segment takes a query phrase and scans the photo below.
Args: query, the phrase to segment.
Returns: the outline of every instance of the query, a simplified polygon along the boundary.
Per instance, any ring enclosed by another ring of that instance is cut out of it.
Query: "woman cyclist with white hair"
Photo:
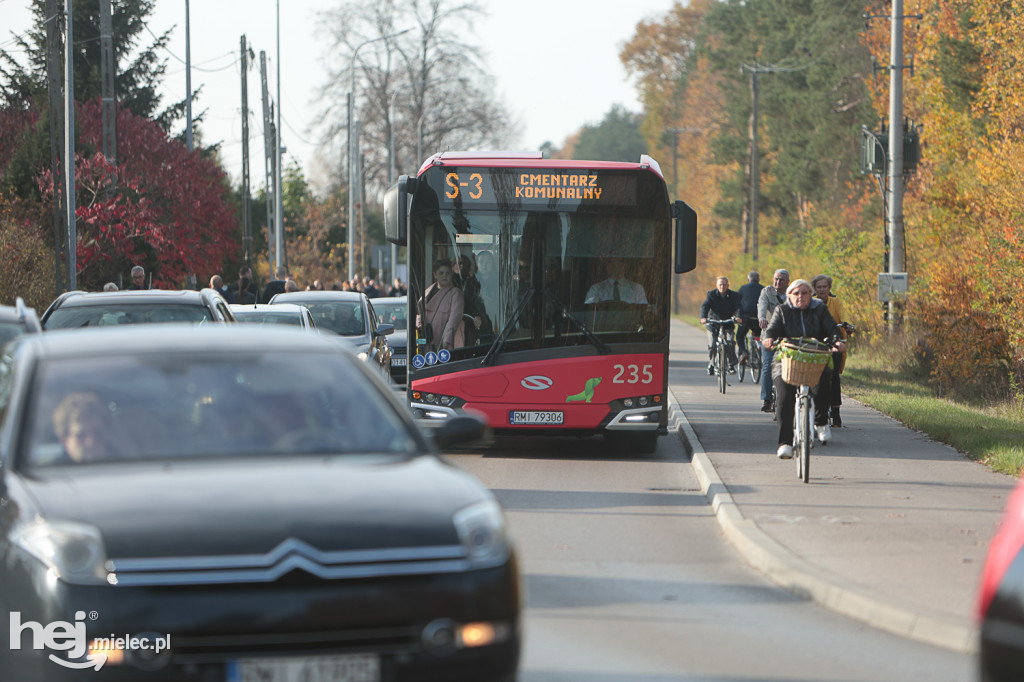
[[[840,329],[823,302],[814,298],[811,283],[802,279],[797,279],[786,288],[787,301],[777,307],[767,327],[761,336],[764,348],[773,349],[786,338],[813,338],[826,343],[834,341],[835,350],[841,352],[846,350],[845,342],[840,337]],[[790,459],[793,455],[794,407],[797,387],[786,383],[782,378],[781,357],[777,354],[772,364],[772,375],[777,396],[775,409],[779,427],[777,456],[782,459]],[[831,437],[829,421],[831,372],[822,372],[818,384],[810,389],[815,405],[814,423],[817,440],[827,442]]]

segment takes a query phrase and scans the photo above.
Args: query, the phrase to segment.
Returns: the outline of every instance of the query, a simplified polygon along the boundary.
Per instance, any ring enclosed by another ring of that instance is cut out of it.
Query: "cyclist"
[[[773,276],[773,283],[763,288],[759,297],[757,307],[757,316],[762,332],[766,329],[776,308],[785,302],[786,298],[784,293],[789,285],[790,274],[786,269],[777,269]],[[771,372],[766,370],[771,367],[775,352],[767,348],[762,349],[762,365],[761,386],[762,412],[771,412],[773,408],[771,398]]]
[[[746,338],[749,331],[756,338],[760,336],[760,327],[757,320],[757,308],[760,295],[764,286],[759,283],[759,273],[751,270],[748,274],[748,282],[739,288],[738,292],[741,299],[741,305],[740,314],[742,319],[737,332],[737,346],[740,352],[739,362],[742,364],[747,361],[746,344]]]
[[[848,338],[846,327],[847,323],[844,316],[841,301],[831,292],[833,280],[830,276],[823,274],[818,274],[811,281],[815,297],[825,302],[830,314],[840,327],[840,334],[843,339]],[[845,365],[846,353],[833,353],[832,383],[831,387],[830,402],[831,408],[830,419],[833,427],[842,427],[840,414],[841,398],[841,388],[840,377]]]
[[[812,285],[804,279],[796,279],[786,290],[787,302],[777,307],[761,338],[766,348],[775,349],[782,339],[790,337],[815,338],[826,343],[830,339],[838,339],[834,345],[835,351],[845,352],[845,342],[840,337],[840,330],[823,302],[813,297]],[[790,459],[793,455],[793,439],[795,396],[798,387],[786,383],[781,376],[781,362],[772,362],[772,374],[777,396],[775,411],[779,427],[777,456],[781,459]],[[831,438],[829,422],[831,372],[823,371],[817,385],[810,388],[815,405],[814,425],[816,438],[823,443]]]
[[[716,288],[707,292],[706,298],[701,307],[700,316],[700,323],[706,325],[709,317],[714,313],[715,319],[724,320],[734,319],[737,323],[741,321],[740,314],[741,302],[738,292],[729,289],[729,279],[724,276],[719,276],[716,280]],[[709,341],[708,350],[709,354],[708,375],[714,375],[713,358],[713,351],[716,339],[719,333],[731,328],[731,325],[712,325],[708,327],[708,335]],[[728,343],[726,347],[729,373],[734,374],[737,361],[734,344]]]

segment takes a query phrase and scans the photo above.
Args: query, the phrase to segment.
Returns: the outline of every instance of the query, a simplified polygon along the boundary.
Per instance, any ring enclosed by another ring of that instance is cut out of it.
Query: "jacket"
[[[737,292],[730,289],[723,294],[716,289],[707,292],[707,296],[701,307],[700,314],[700,318],[705,319],[712,319],[716,317],[721,320],[727,320],[740,315],[741,301],[739,294]],[[714,316],[710,315],[713,311]]]
[[[762,338],[780,339],[788,337],[796,337],[813,338],[824,341],[831,336],[840,337],[840,329],[823,302],[818,299],[812,298],[809,307],[801,310],[792,306],[788,303],[777,306],[766,330],[762,333]]]

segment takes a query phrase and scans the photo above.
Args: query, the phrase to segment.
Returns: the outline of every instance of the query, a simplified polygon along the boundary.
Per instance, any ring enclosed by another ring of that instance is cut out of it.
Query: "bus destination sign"
[[[622,174],[601,174],[593,170],[535,169],[504,169],[444,168],[442,177],[443,185],[440,200],[443,205],[460,204],[467,209],[475,204],[498,205],[520,204],[552,206],[565,203],[611,206],[635,205],[636,199],[636,177]]]

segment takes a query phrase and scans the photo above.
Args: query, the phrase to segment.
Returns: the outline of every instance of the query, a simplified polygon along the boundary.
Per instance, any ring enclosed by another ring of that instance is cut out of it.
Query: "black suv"
[[[18,297],[14,306],[0,306],[0,346],[17,337],[25,334],[38,333],[42,331],[39,319],[34,309],[27,307],[22,298]]]
[[[80,291],[73,291],[62,294],[51,304],[42,317],[42,326],[45,330],[128,324],[178,322],[198,324],[232,322],[236,321],[229,305],[222,295],[213,289],[207,288],[199,291],[189,290],[133,290],[91,293]]]

